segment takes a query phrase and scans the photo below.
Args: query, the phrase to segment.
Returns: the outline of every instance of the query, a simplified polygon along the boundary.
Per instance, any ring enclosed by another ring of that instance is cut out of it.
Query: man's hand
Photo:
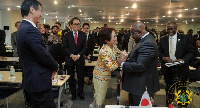
[[[126,61],[127,57],[121,56],[117,59],[116,63],[117,61],[118,66],[121,66],[121,63]]]
[[[90,57],[89,55],[86,57],[89,61],[90,59]]]
[[[170,60],[170,57],[163,57],[162,60],[163,60],[168,63],[169,63],[173,62],[171,58]]]
[[[73,55],[71,57],[73,61],[76,61],[76,55],[71,54]]]
[[[178,60],[180,64],[177,66],[180,66],[184,64],[184,60],[182,59],[178,59],[177,62]]]
[[[58,71],[53,71],[52,74],[51,79],[54,80],[54,77]],[[59,70],[59,69],[58,68],[58,70]]]

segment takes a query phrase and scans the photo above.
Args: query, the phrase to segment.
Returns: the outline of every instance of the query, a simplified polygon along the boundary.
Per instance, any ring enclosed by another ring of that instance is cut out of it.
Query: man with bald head
[[[131,31],[132,37],[134,40],[136,44],[128,56],[126,62],[123,62],[123,58],[120,57],[117,61],[118,65],[121,65],[123,71],[123,75],[124,77],[122,85],[122,89],[128,92],[129,92],[129,101],[130,105],[137,106],[141,103],[140,102],[142,96],[146,89],[147,87],[147,90],[151,97],[153,97],[154,93],[158,91],[160,89],[159,84],[159,77],[157,71],[157,70],[158,51],[155,40],[152,35],[151,35],[145,30],[145,26],[142,22],[137,22],[132,25]]]
[[[179,34],[175,31],[177,31],[177,27],[176,22],[171,21],[169,22],[168,22],[166,26],[168,34],[160,39],[159,48],[158,46],[160,60],[162,60],[161,65],[161,70],[164,75],[164,77],[166,85],[166,106],[167,106],[172,103],[173,99],[173,95],[172,97],[168,92],[170,88],[175,82],[182,81],[186,81],[188,80],[189,72],[189,66],[188,62],[189,62],[193,55],[192,46],[192,44],[188,36],[186,36],[183,34]],[[175,61],[180,61],[181,64],[169,67],[165,66],[167,65],[164,64],[173,62]]]

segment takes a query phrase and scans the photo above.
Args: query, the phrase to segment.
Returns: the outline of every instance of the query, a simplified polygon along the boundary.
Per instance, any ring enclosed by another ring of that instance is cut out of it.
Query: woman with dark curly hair
[[[117,45],[117,37],[115,33],[113,28],[104,28],[100,31],[100,35],[102,43],[104,43],[100,50],[97,62],[97,64],[94,69],[93,72],[94,93],[94,99],[93,103],[88,107],[93,108],[101,108],[101,107],[104,102],[108,86],[109,81],[111,78],[111,72],[112,72],[118,68],[117,60],[116,58],[120,56],[123,53],[117,48],[116,43]],[[128,56],[124,52],[122,56]]]

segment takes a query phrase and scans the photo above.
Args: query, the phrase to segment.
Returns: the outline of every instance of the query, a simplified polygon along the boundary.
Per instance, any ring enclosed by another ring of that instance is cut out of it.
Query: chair
[[[8,108],[8,104],[9,98],[8,97],[13,94],[20,90],[22,88],[21,84],[17,84],[7,83],[0,83],[0,99],[4,99],[7,98],[7,108]]]

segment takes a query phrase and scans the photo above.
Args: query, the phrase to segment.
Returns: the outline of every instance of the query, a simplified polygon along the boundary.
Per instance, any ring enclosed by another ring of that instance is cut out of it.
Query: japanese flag
[[[147,91],[147,88],[146,90],[142,96],[139,107],[141,106],[152,107],[152,103],[151,103],[149,95]]]

